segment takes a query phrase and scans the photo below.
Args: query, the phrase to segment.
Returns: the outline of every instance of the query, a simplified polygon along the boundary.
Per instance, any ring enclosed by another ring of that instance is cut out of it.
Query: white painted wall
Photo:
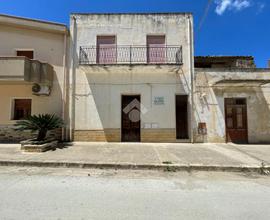
[[[74,44],[75,50],[73,55],[76,68],[78,65],[79,50],[81,46],[96,46],[97,36],[108,35],[115,35],[117,40],[117,45],[138,46],[146,46],[147,35],[165,35],[166,39],[166,44],[169,46],[182,46],[183,52],[183,62],[182,71],[186,74],[186,78],[190,81],[190,70],[193,57],[191,55],[193,43],[193,18],[191,14],[180,13],[178,14],[86,14],[82,15],[78,14],[71,15],[71,31],[74,35],[72,40]],[[74,17],[76,20],[76,26],[74,26]]]
[[[142,116],[142,128],[147,124],[157,124],[159,128],[175,128],[175,94],[190,94],[191,87],[192,49],[193,20],[191,14],[122,14],[108,15],[88,14],[84,15],[76,14],[71,16],[71,29],[74,52],[73,50],[74,71],[70,81],[74,87],[74,94],[71,93],[71,98],[75,111],[74,115],[75,119],[73,127],[76,130],[101,130],[107,128],[121,128],[121,94],[140,94],[142,104],[147,108],[148,112]],[[96,39],[98,35],[117,35],[117,45],[146,45],[146,36],[154,34],[160,35],[166,34],[166,45],[178,45],[183,47],[183,65],[118,65],[96,66],[79,65],[78,60],[80,46],[91,46],[96,45]],[[165,104],[160,106],[155,106],[153,103],[154,97],[164,97]]]
[[[146,114],[142,114],[142,125],[156,123],[159,128],[175,128],[175,94],[186,94],[185,87],[184,76],[177,73],[175,67],[167,66],[160,67],[150,66],[139,66],[130,67],[128,66],[116,67],[110,67],[108,72],[101,68],[81,67],[77,70],[76,75],[78,77],[76,81],[75,106],[76,112],[75,128],[78,130],[93,130],[107,128],[121,128],[121,95],[137,94],[141,94],[141,103],[147,110]],[[164,97],[165,105],[154,105],[154,97]]]
[[[196,140],[198,141],[211,142],[225,142],[226,140],[225,120],[224,107],[224,98],[247,98],[248,137],[249,143],[270,143],[270,86],[270,85],[266,84],[262,86],[255,82],[257,80],[270,80],[270,69],[244,69],[240,70],[216,69],[196,69],[196,88],[194,97],[195,101],[195,114],[196,124],[199,122],[206,122],[207,124],[208,134],[204,137],[197,135]],[[215,82],[226,79],[232,79],[230,80],[243,79],[248,81],[242,85],[236,86],[225,85],[218,87],[214,87]],[[254,80],[254,83],[248,82],[249,80]],[[193,133],[198,133],[195,129]]]

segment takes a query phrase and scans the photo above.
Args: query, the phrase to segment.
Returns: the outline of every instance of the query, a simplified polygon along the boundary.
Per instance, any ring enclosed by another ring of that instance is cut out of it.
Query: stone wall
[[[81,141],[102,142],[119,142],[121,141],[120,134],[120,129],[107,129],[103,130],[75,130],[74,133],[74,141]]]
[[[74,141],[80,141],[85,142],[83,141],[98,142],[121,142],[121,129],[107,129],[103,130],[76,130],[74,133]],[[174,129],[141,129],[141,142],[168,142],[172,143],[176,142],[176,130]]]
[[[0,143],[18,143],[21,141],[29,139],[36,138],[36,133],[32,133],[31,131],[18,131],[15,126],[0,126]],[[54,131],[50,131],[48,134],[48,137],[55,138],[59,140],[61,140],[61,129],[58,129]]]
[[[144,142],[160,142],[158,143],[166,142],[173,143],[177,141],[176,138],[176,130],[174,129],[142,129],[141,132],[141,141]]]

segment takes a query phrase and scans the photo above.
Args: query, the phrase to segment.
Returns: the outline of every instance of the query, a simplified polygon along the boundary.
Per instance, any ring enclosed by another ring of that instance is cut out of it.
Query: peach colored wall
[[[32,114],[45,113],[54,113],[61,116],[62,108],[64,77],[63,69],[64,43],[64,34],[60,33],[52,33],[45,31],[35,30],[0,24],[0,42],[6,42],[0,45],[0,56],[16,56],[16,49],[34,49],[34,59],[44,62],[47,62],[53,66],[55,72],[51,95],[47,97],[32,95],[31,84],[20,83],[15,81],[11,82],[6,82],[0,79],[0,125],[9,125],[15,123],[11,119],[12,109],[11,111],[12,98],[32,98]],[[17,75],[15,71],[13,75]]]

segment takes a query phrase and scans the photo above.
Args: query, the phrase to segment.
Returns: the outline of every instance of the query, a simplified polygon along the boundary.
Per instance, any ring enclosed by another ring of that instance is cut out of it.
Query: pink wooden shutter
[[[117,58],[116,41],[116,37],[114,36],[98,36],[97,39],[97,63],[102,64],[112,64],[117,62]]]
[[[148,63],[165,63],[166,52],[165,45],[165,36],[147,36],[147,57]]]

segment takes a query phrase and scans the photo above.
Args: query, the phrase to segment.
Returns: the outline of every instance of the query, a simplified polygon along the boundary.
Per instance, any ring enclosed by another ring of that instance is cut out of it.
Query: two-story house
[[[68,29],[65,25],[49,22],[4,15],[0,15],[0,39],[1,43],[0,48],[0,142],[11,142],[23,140],[32,136],[30,132],[23,132],[14,130],[14,125],[17,120],[21,120],[26,118],[30,115],[48,113],[57,115],[65,119],[66,91],[66,86],[67,56],[69,39],[68,38],[69,33]],[[64,129],[63,132],[59,132],[58,136],[64,138]]]
[[[132,14],[72,14],[70,18],[70,33],[65,25],[44,21],[40,21],[4,15],[0,15],[0,39],[2,43],[0,49],[0,142],[16,142],[31,137],[32,133],[15,131],[14,124],[30,115],[46,113],[55,114],[64,119],[67,128],[56,134],[60,139],[75,141],[144,142],[224,142],[247,143],[270,143],[270,135],[269,93],[270,77],[270,68],[260,69],[256,67],[252,56],[219,56],[195,57],[194,63],[193,44],[193,19],[191,13],[152,13],[144,14],[134,13]]]
[[[130,13],[125,14],[71,14],[71,39],[70,79],[70,122],[71,132],[75,141],[144,142],[191,142],[193,137],[192,120],[193,93],[193,16],[189,13],[154,13],[150,14]]]

